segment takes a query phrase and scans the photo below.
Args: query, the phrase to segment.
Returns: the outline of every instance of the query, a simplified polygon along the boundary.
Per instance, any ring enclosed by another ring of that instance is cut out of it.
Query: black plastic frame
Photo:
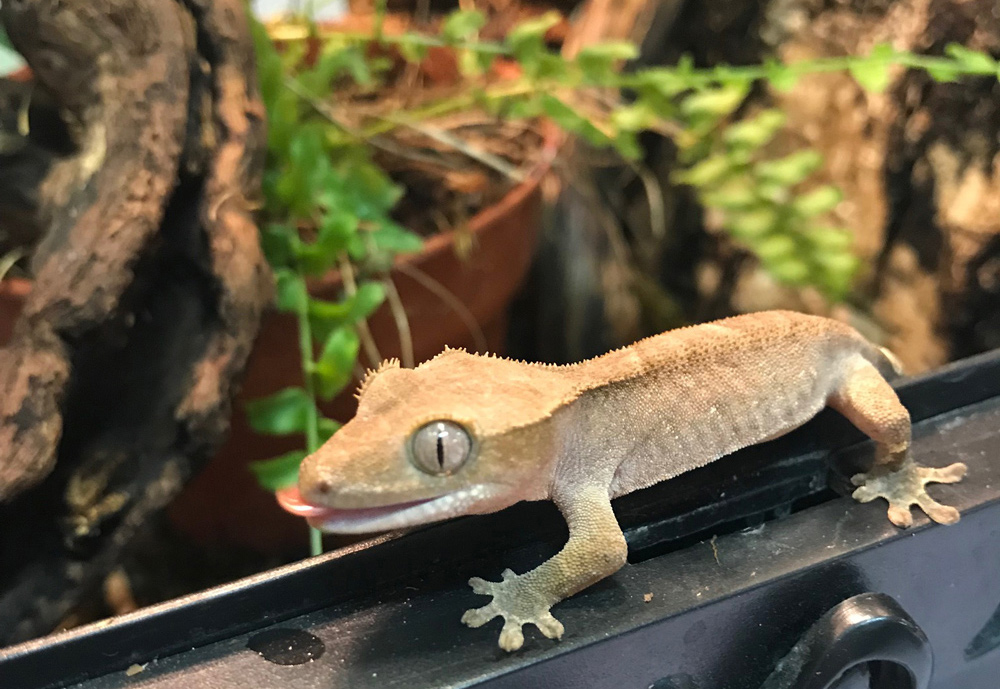
[[[1000,358],[995,352],[955,363],[924,377],[904,381],[897,387],[915,422],[915,456],[930,466],[965,460],[971,471],[963,484],[933,487],[932,492],[962,509],[963,520],[953,527],[929,526],[923,517],[905,533],[888,524],[882,502],[859,505],[824,488],[827,483],[844,492],[848,475],[870,457],[870,447],[846,421],[829,411],[794,433],[615,502],[630,548],[630,566],[554,609],[568,633],[557,643],[530,632],[522,652],[508,655],[496,649],[497,621],[472,631],[458,623],[463,609],[485,603],[464,584],[472,574],[496,579],[504,566],[523,571],[559,549],[566,527],[548,503],[520,505],[497,515],[458,520],[329,554],[110,620],[0,651],[0,688],[46,689],[50,687],[235,687],[276,688],[422,686],[656,687],[662,689],[757,687],[823,614],[851,596],[871,592],[889,595],[925,630],[936,661],[931,687],[995,688],[1000,665]],[[249,633],[275,625],[311,632],[326,646],[322,657],[304,665],[281,667],[246,648]],[[833,452],[840,471],[828,475],[826,458]],[[145,666],[137,675],[123,672],[135,663]]]

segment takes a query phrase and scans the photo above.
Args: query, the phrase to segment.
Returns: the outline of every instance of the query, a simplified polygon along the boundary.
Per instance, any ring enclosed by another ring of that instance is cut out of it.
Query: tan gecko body
[[[933,520],[949,524],[959,519],[956,509],[938,504],[923,491],[925,482],[957,482],[966,472],[962,463],[939,469],[919,467],[908,458],[911,419],[880,371],[891,373],[889,359],[852,329],[834,320],[786,312],[763,312],[667,332],[597,358],[567,367],[531,364],[449,350],[412,370],[387,364],[364,381],[357,415],[301,466],[298,494],[284,495],[283,503],[325,531],[359,533],[398,528],[469,514],[493,512],[523,500],[553,499],[569,524],[570,540],[556,556],[524,575],[505,570],[501,583],[470,579],[474,591],[494,596],[491,604],[465,613],[462,620],[474,628],[499,615],[506,618],[499,644],[508,651],[522,646],[522,624],[533,623],[549,638],[560,638],[564,627],[548,612],[552,605],[618,570],[626,561],[626,545],[610,505],[611,498],[666,480],[742,448],[784,434],[807,421],[829,403],[879,444],[873,472],[854,477],[856,499],[865,502],[883,496],[890,502],[889,518],[900,527],[911,524],[910,506],[917,503]]]

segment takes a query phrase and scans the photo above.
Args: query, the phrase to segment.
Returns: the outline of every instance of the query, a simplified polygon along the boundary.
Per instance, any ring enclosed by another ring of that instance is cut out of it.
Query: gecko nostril
[[[325,495],[329,493],[332,489],[330,482],[324,479],[317,482],[315,487],[317,492]]]

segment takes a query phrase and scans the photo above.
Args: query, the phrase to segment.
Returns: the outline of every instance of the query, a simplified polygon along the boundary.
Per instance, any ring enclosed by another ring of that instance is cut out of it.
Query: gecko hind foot
[[[853,492],[854,499],[863,503],[882,497],[889,501],[888,518],[894,525],[905,528],[912,525],[911,505],[918,505],[935,523],[952,524],[959,521],[960,515],[956,508],[939,503],[926,492],[925,486],[929,483],[956,483],[964,477],[968,468],[962,463],[955,463],[943,468],[922,467],[908,458],[898,467],[878,465],[869,472],[855,475],[850,481],[858,488]]]
[[[533,624],[549,639],[560,639],[564,631],[563,625],[553,617],[550,611],[551,604],[535,591],[526,579],[507,568],[502,575],[502,582],[492,582],[476,577],[470,579],[469,584],[477,594],[493,596],[493,601],[485,606],[468,610],[462,616],[461,621],[470,627],[477,628],[498,616],[502,616],[505,622],[499,638],[499,647],[508,652],[518,650],[523,644],[522,625]]]

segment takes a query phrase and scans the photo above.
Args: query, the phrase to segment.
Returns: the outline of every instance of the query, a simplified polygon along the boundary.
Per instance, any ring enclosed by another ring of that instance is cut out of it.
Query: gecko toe
[[[534,622],[543,635],[550,639],[561,639],[565,627],[549,612],[545,612]]]
[[[469,587],[470,586],[476,594],[485,595],[491,595],[492,593],[493,582],[489,582],[479,577],[473,577],[468,580]]]
[[[960,513],[956,508],[939,503],[925,493],[917,499],[917,503],[922,510],[935,522],[943,524],[953,524],[960,520]]]
[[[861,485],[852,493],[852,497],[857,501],[863,503],[867,503],[881,496],[879,493],[871,487],[858,484],[854,485]]]
[[[853,486],[864,486],[868,479],[869,474],[865,473],[859,473],[852,476],[850,480]]]
[[[911,511],[908,507],[904,507],[892,502],[888,509],[888,519],[895,525],[901,528],[908,528],[912,526],[913,520]]]
[[[472,628],[476,628],[480,627],[494,618],[501,614],[497,609],[494,602],[480,608],[469,609],[462,615],[461,622]]]
[[[966,475],[968,468],[964,463],[954,463],[946,467],[940,468],[926,468],[924,474],[926,482],[945,483],[955,483],[960,481]]]
[[[509,620],[504,625],[499,638],[499,646],[504,650],[510,652],[518,650],[522,647],[524,638],[521,628],[521,623]]]

